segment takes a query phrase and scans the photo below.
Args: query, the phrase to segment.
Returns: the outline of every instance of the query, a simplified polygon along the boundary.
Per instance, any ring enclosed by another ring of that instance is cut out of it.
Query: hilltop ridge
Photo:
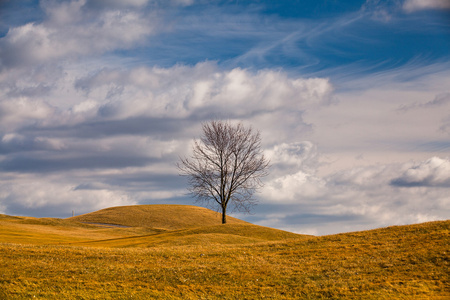
[[[110,224],[133,227],[150,227],[155,229],[170,230],[175,230],[200,227],[205,226],[211,226],[221,224],[221,214],[205,208],[196,206],[186,205],[154,204],[156,205],[143,205],[121,206],[106,208],[93,212],[69,218],[68,220],[86,223],[99,223]],[[250,224],[250,223],[228,216],[227,217],[227,224]]]

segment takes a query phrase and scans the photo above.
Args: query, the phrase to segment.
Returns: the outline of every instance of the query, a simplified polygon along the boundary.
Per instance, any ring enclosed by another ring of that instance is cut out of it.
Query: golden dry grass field
[[[254,225],[229,217],[230,224],[220,225],[220,215],[207,209],[190,206],[151,205],[112,208],[68,219],[37,218],[0,215],[0,299],[450,299],[449,237],[450,220],[317,237],[301,235]],[[124,225],[128,227],[114,227],[106,224]]]

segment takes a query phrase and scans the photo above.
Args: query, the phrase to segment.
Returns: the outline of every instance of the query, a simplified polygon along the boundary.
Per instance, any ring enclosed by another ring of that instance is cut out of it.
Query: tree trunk
[[[222,224],[226,224],[226,206],[222,206]]]

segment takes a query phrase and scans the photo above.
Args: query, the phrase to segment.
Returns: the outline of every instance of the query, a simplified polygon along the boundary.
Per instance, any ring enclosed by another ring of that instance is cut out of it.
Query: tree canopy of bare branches
[[[226,214],[228,205],[241,212],[248,212],[257,202],[252,196],[262,184],[261,179],[268,174],[269,161],[264,157],[261,148],[261,139],[259,131],[253,131],[251,127],[246,128],[242,123],[234,125],[226,121],[214,121],[202,125],[203,133],[199,140],[194,141],[192,157],[188,158],[181,158],[177,165],[181,175],[187,176],[190,192],[197,200],[214,206],[218,205],[222,212],[222,223],[226,224]]]

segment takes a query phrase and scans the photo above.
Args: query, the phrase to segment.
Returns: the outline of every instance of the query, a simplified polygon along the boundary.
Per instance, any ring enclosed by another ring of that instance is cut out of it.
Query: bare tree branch
[[[256,202],[252,197],[258,188],[262,186],[262,178],[267,175],[269,163],[262,153],[260,133],[258,131],[254,132],[251,127],[245,128],[241,123],[234,125],[224,121],[212,121],[202,125],[203,134],[200,139],[194,141],[192,158],[181,158],[177,166],[182,176],[187,176],[188,180],[190,193],[199,201],[208,203],[212,201],[218,204],[222,210],[222,223],[226,223],[226,211],[229,204],[239,211],[248,212]]]

